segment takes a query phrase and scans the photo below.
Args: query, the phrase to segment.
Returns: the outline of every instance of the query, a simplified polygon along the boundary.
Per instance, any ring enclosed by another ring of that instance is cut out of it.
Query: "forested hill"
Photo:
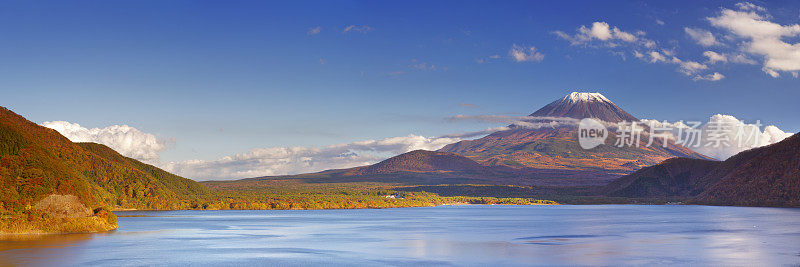
[[[777,143],[744,151],[722,162],[678,158],[668,160],[658,165],[645,168],[610,183],[604,190],[609,196],[639,198],[675,198],[694,203],[716,205],[800,207],[800,132]]]
[[[210,190],[196,181],[178,176],[151,165],[139,161],[135,159],[123,156],[107,146],[101,144],[86,142],[76,143],[84,149],[111,161],[121,164],[127,164],[138,170],[150,175],[163,184],[166,189],[180,196],[185,196],[206,195],[210,193]]]
[[[54,130],[40,126],[5,108],[0,106],[0,213],[19,213],[31,208],[38,201],[51,194],[76,195],[87,207],[100,207],[151,209],[171,209],[188,208],[194,200],[208,195],[210,191],[198,183],[166,172],[157,168],[123,156],[103,145],[88,143],[78,144],[72,142]]]

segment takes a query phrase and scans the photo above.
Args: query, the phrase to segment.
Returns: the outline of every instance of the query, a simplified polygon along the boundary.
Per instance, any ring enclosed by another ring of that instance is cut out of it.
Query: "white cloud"
[[[714,64],[718,62],[723,62],[723,63],[728,61],[726,56],[724,54],[720,54],[713,51],[704,51],[703,55],[708,58],[708,63],[710,64]]]
[[[167,147],[167,141],[152,134],[146,133],[127,125],[115,125],[106,127],[101,129],[97,128],[88,129],[77,124],[64,121],[47,121],[41,125],[55,130],[73,142],[91,142],[103,144],[113,149],[123,155],[129,157],[151,164],[158,164],[159,160],[159,152],[164,151]]]
[[[397,78],[406,73],[403,71],[394,71],[392,72],[386,73],[386,75],[393,78]]]
[[[800,23],[778,24],[765,8],[749,2],[736,3],[733,9],[723,8],[716,14],[705,19],[715,28],[714,33],[706,29],[691,27],[684,27],[684,32],[698,44],[705,47],[716,46],[716,51],[707,51],[702,55],[708,59],[705,63],[713,65],[717,63],[762,64],[761,70],[768,75],[777,78],[789,73],[794,78],[800,77],[800,42],[797,41],[800,36]],[[553,32],[559,37],[568,41],[574,46],[581,45],[586,47],[614,49],[609,53],[617,55],[633,54],[637,58],[645,62],[675,64],[679,66],[678,71],[696,80],[713,80],[723,76],[697,59],[680,59],[654,41],[647,39],[643,31],[626,32],[605,22],[598,21],[588,25],[581,25],[573,35],[560,31]],[[624,53],[620,53],[619,49],[628,49]]]
[[[607,22],[593,22],[590,28],[584,25],[579,27],[576,34],[570,35],[561,31],[555,31],[554,33],[563,39],[570,41],[572,45],[578,45],[585,44],[594,40],[602,41],[606,46],[610,46],[612,47],[618,45],[612,41],[621,41],[631,43],[638,41],[639,39],[636,35],[623,31],[616,27],[611,27]],[[644,35],[644,32],[638,31],[637,35]]]
[[[721,80],[725,78],[725,76],[717,72],[713,72],[715,73],[704,75],[705,76],[698,75],[693,78],[695,80],[717,81]]]
[[[614,36],[618,39],[628,42],[635,42],[638,38],[632,34],[626,32],[620,31],[618,31],[615,27],[614,30]]]
[[[594,22],[590,29],[583,26],[578,30],[588,38],[594,38],[605,41],[612,38],[613,36],[612,32],[608,23],[602,22]]]
[[[487,63],[491,61],[496,60],[500,58],[500,55],[496,54],[492,55],[491,55],[485,58],[476,58],[475,61],[480,64]]]
[[[653,63],[662,62],[666,62],[666,58],[660,53],[656,51],[652,51],[647,54],[650,56],[650,62]],[[639,58],[641,58],[640,56]]]
[[[766,11],[766,9],[760,6],[758,6],[749,2],[740,2],[742,3],[737,3],[736,5],[740,10],[751,11],[762,11],[760,12]]]
[[[680,67],[680,71],[684,73],[689,76],[693,75],[699,72],[699,71],[708,69],[708,66],[705,65],[694,61],[682,61],[674,57],[673,58],[673,62],[674,62],[678,63]]]
[[[506,126],[502,126],[500,127],[491,127],[484,130],[471,132],[461,133],[450,134],[441,136],[441,137],[446,138],[453,138],[464,139],[484,136],[495,132],[508,130],[512,128]]]
[[[371,140],[321,147],[286,147],[256,148],[247,152],[224,157],[217,160],[190,160],[178,162],[170,162],[163,165],[164,169],[184,177],[200,180],[222,180],[316,172],[325,170],[347,168],[371,164],[395,155],[419,149],[430,150],[436,150],[448,144],[459,141],[466,137],[474,137],[481,134],[470,133],[439,137],[427,137],[416,135],[412,135],[375,140]],[[492,129],[488,129],[480,133],[487,134]]]
[[[730,58],[730,62],[744,64],[750,64],[755,65],[759,63],[747,57],[746,55],[742,54],[738,54],[734,56],[731,56]]]
[[[445,119],[450,122],[463,121],[490,122],[488,123],[513,123],[522,122],[545,121],[553,121],[563,123],[573,123],[577,125],[578,121],[577,119],[565,117],[534,116],[519,116],[497,115],[456,115]]]
[[[515,128],[537,129],[542,128],[552,128],[564,126],[577,126],[579,122],[578,119],[563,117],[535,116],[518,116],[496,115],[457,115],[447,118],[447,121],[451,122],[462,121],[471,121],[487,123],[507,123],[509,126],[490,128],[483,131],[475,132],[466,134],[474,136],[480,133],[488,134],[496,131],[500,131]],[[459,134],[458,136],[465,136],[465,134]],[[453,135],[445,135],[448,136],[455,136]]]
[[[513,44],[511,49],[510,49],[509,53],[516,62],[540,62],[544,59],[544,54],[538,52],[534,46],[526,47],[519,46],[515,44]]]
[[[712,33],[708,31],[700,29],[685,27],[684,29],[687,34],[699,44],[703,46],[711,46],[720,44]]]
[[[343,29],[342,33],[357,32],[363,33],[367,33],[373,30],[374,29],[369,26],[363,25],[349,25]]]
[[[758,12],[766,12],[763,8],[746,2],[738,4],[739,10],[723,9],[718,16],[707,18],[712,26],[726,30],[734,36],[745,41],[741,46],[743,52],[764,58],[762,70],[769,75],[776,78],[780,76],[780,72],[793,72],[800,71],[800,43],[785,43],[784,38],[795,38],[800,36],[800,25],[796,24],[788,25],[780,25],[769,20],[769,14],[759,14]]]
[[[724,160],[740,152],[754,148],[763,146],[779,142],[793,134],[787,133],[772,125],[764,127],[762,132],[760,123],[753,122],[751,125],[742,121],[733,116],[718,114],[709,118],[708,122],[699,127],[701,133],[700,142],[685,146],[697,152],[716,159]],[[678,135],[678,129],[682,128],[686,129],[688,122],[665,123],[654,120],[643,119],[641,121],[647,124],[652,122],[657,127],[667,127],[672,128],[672,133],[673,138]],[[724,131],[717,131],[720,129],[724,129]],[[718,136],[714,133],[720,133]],[[718,142],[714,140],[722,140]]]
[[[311,28],[307,31],[307,35],[315,35],[320,33],[322,29],[321,25],[316,27]]]
[[[418,62],[415,60],[411,62],[415,63],[411,65],[410,64],[410,68],[423,71],[433,71],[437,69],[435,65],[427,62]]]
[[[682,60],[675,56],[673,51],[669,49],[659,48],[655,41],[645,38],[646,33],[642,31],[637,31],[633,34],[623,31],[604,22],[594,22],[590,27],[584,26],[580,26],[576,34],[572,35],[559,31],[553,32],[560,38],[570,41],[571,45],[584,45],[591,46],[598,43],[603,47],[619,50],[620,49],[630,49],[631,53],[636,58],[649,63],[662,63],[678,65],[678,71],[690,77],[694,77],[694,80],[701,80],[718,81],[725,76],[717,72],[701,75],[700,73],[709,70],[708,66],[699,62],[690,60]],[[709,45],[718,43],[711,33],[685,27],[685,31],[693,37],[701,37],[702,42]],[[611,51],[612,54],[624,56],[626,54],[618,51]]]
[[[636,58],[643,59],[645,55],[638,51],[634,50],[633,53],[633,54]]]

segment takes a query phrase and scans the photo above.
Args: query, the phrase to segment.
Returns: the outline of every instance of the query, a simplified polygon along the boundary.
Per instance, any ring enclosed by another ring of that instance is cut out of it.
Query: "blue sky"
[[[35,122],[68,121],[89,128],[126,124],[169,141],[169,148],[160,152],[162,161],[211,160],[256,148],[298,146],[318,146],[409,135],[434,136],[485,129],[499,124],[446,121],[450,116],[489,114],[525,115],[572,91],[599,91],[636,117],[671,120],[706,120],[717,112],[748,121],[759,120],[788,132],[800,131],[799,80],[791,75],[791,66],[779,69],[780,77],[774,78],[762,70],[767,62],[763,54],[745,53],[752,64],[708,63],[703,51],[737,54],[746,38],[725,40],[733,30],[712,26],[707,18],[720,16],[722,9],[737,10],[737,1],[574,1],[552,2],[524,1],[285,1],[5,1],[0,4],[0,103]],[[556,30],[577,37],[580,26],[590,27],[597,21],[657,44],[655,48],[593,40],[577,44],[556,35]],[[781,25],[796,25],[800,20],[800,1],[751,2],[768,21]],[[636,58],[634,51],[643,53],[668,50],[675,57],[708,65],[708,69],[687,75],[678,70],[681,65]],[[722,44],[705,46],[688,34],[686,27],[712,32]],[[510,53],[514,45],[540,53],[541,59],[518,63]],[[717,72],[725,78],[714,82],[694,79]],[[800,38],[789,35],[781,40],[796,45]],[[344,31],[351,24],[356,30]]]

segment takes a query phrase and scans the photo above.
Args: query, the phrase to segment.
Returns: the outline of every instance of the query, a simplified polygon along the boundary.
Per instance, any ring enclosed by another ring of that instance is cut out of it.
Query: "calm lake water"
[[[585,206],[451,206],[373,210],[259,211],[189,211],[119,212],[119,229],[111,233],[61,235],[32,240],[0,241],[0,265],[182,265],[488,265],[760,265],[797,265],[800,261],[800,209],[684,206],[589,205]]]

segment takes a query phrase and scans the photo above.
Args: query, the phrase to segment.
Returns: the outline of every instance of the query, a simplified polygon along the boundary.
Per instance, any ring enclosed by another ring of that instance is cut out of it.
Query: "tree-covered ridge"
[[[114,151],[102,145],[94,144],[75,144],[54,130],[40,126],[5,108],[0,108],[0,211],[7,213],[20,213],[30,209],[35,202],[51,194],[75,195],[89,207],[101,207],[152,209],[175,209],[188,207],[190,200],[210,194],[208,190],[194,181],[173,175],[154,167],[120,155]]]
[[[679,158],[667,160],[658,165],[641,169],[633,174],[622,177],[605,187],[606,195],[633,198],[674,198],[684,202],[702,204],[719,205],[800,207],[800,134],[796,134],[777,143],[741,152],[733,157],[721,162]]]
[[[424,191],[405,190],[403,185],[395,183],[371,182],[319,182],[312,180],[275,178],[277,179],[251,179],[231,181],[209,181],[201,183],[218,193],[217,199],[208,201],[195,208],[200,209],[348,209],[371,208],[424,207],[430,206],[460,204],[501,204],[524,205],[550,205],[559,203],[530,196],[524,197],[491,197],[487,196],[475,197],[457,195],[445,196]]]
[[[195,196],[206,196],[210,194],[210,190],[193,180],[181,177],[163,170],[154,166],[141,162],[132,158],[126,157],[121,155],[112,149],[102,144],[92,143],[87,142],[85,143],[76,143],[81,147],[86,150],[96,154],[108,160],[122,164],[127,164],[140,171],[153,177],[167,189],[172,192],[190,199],[195,199]]]

